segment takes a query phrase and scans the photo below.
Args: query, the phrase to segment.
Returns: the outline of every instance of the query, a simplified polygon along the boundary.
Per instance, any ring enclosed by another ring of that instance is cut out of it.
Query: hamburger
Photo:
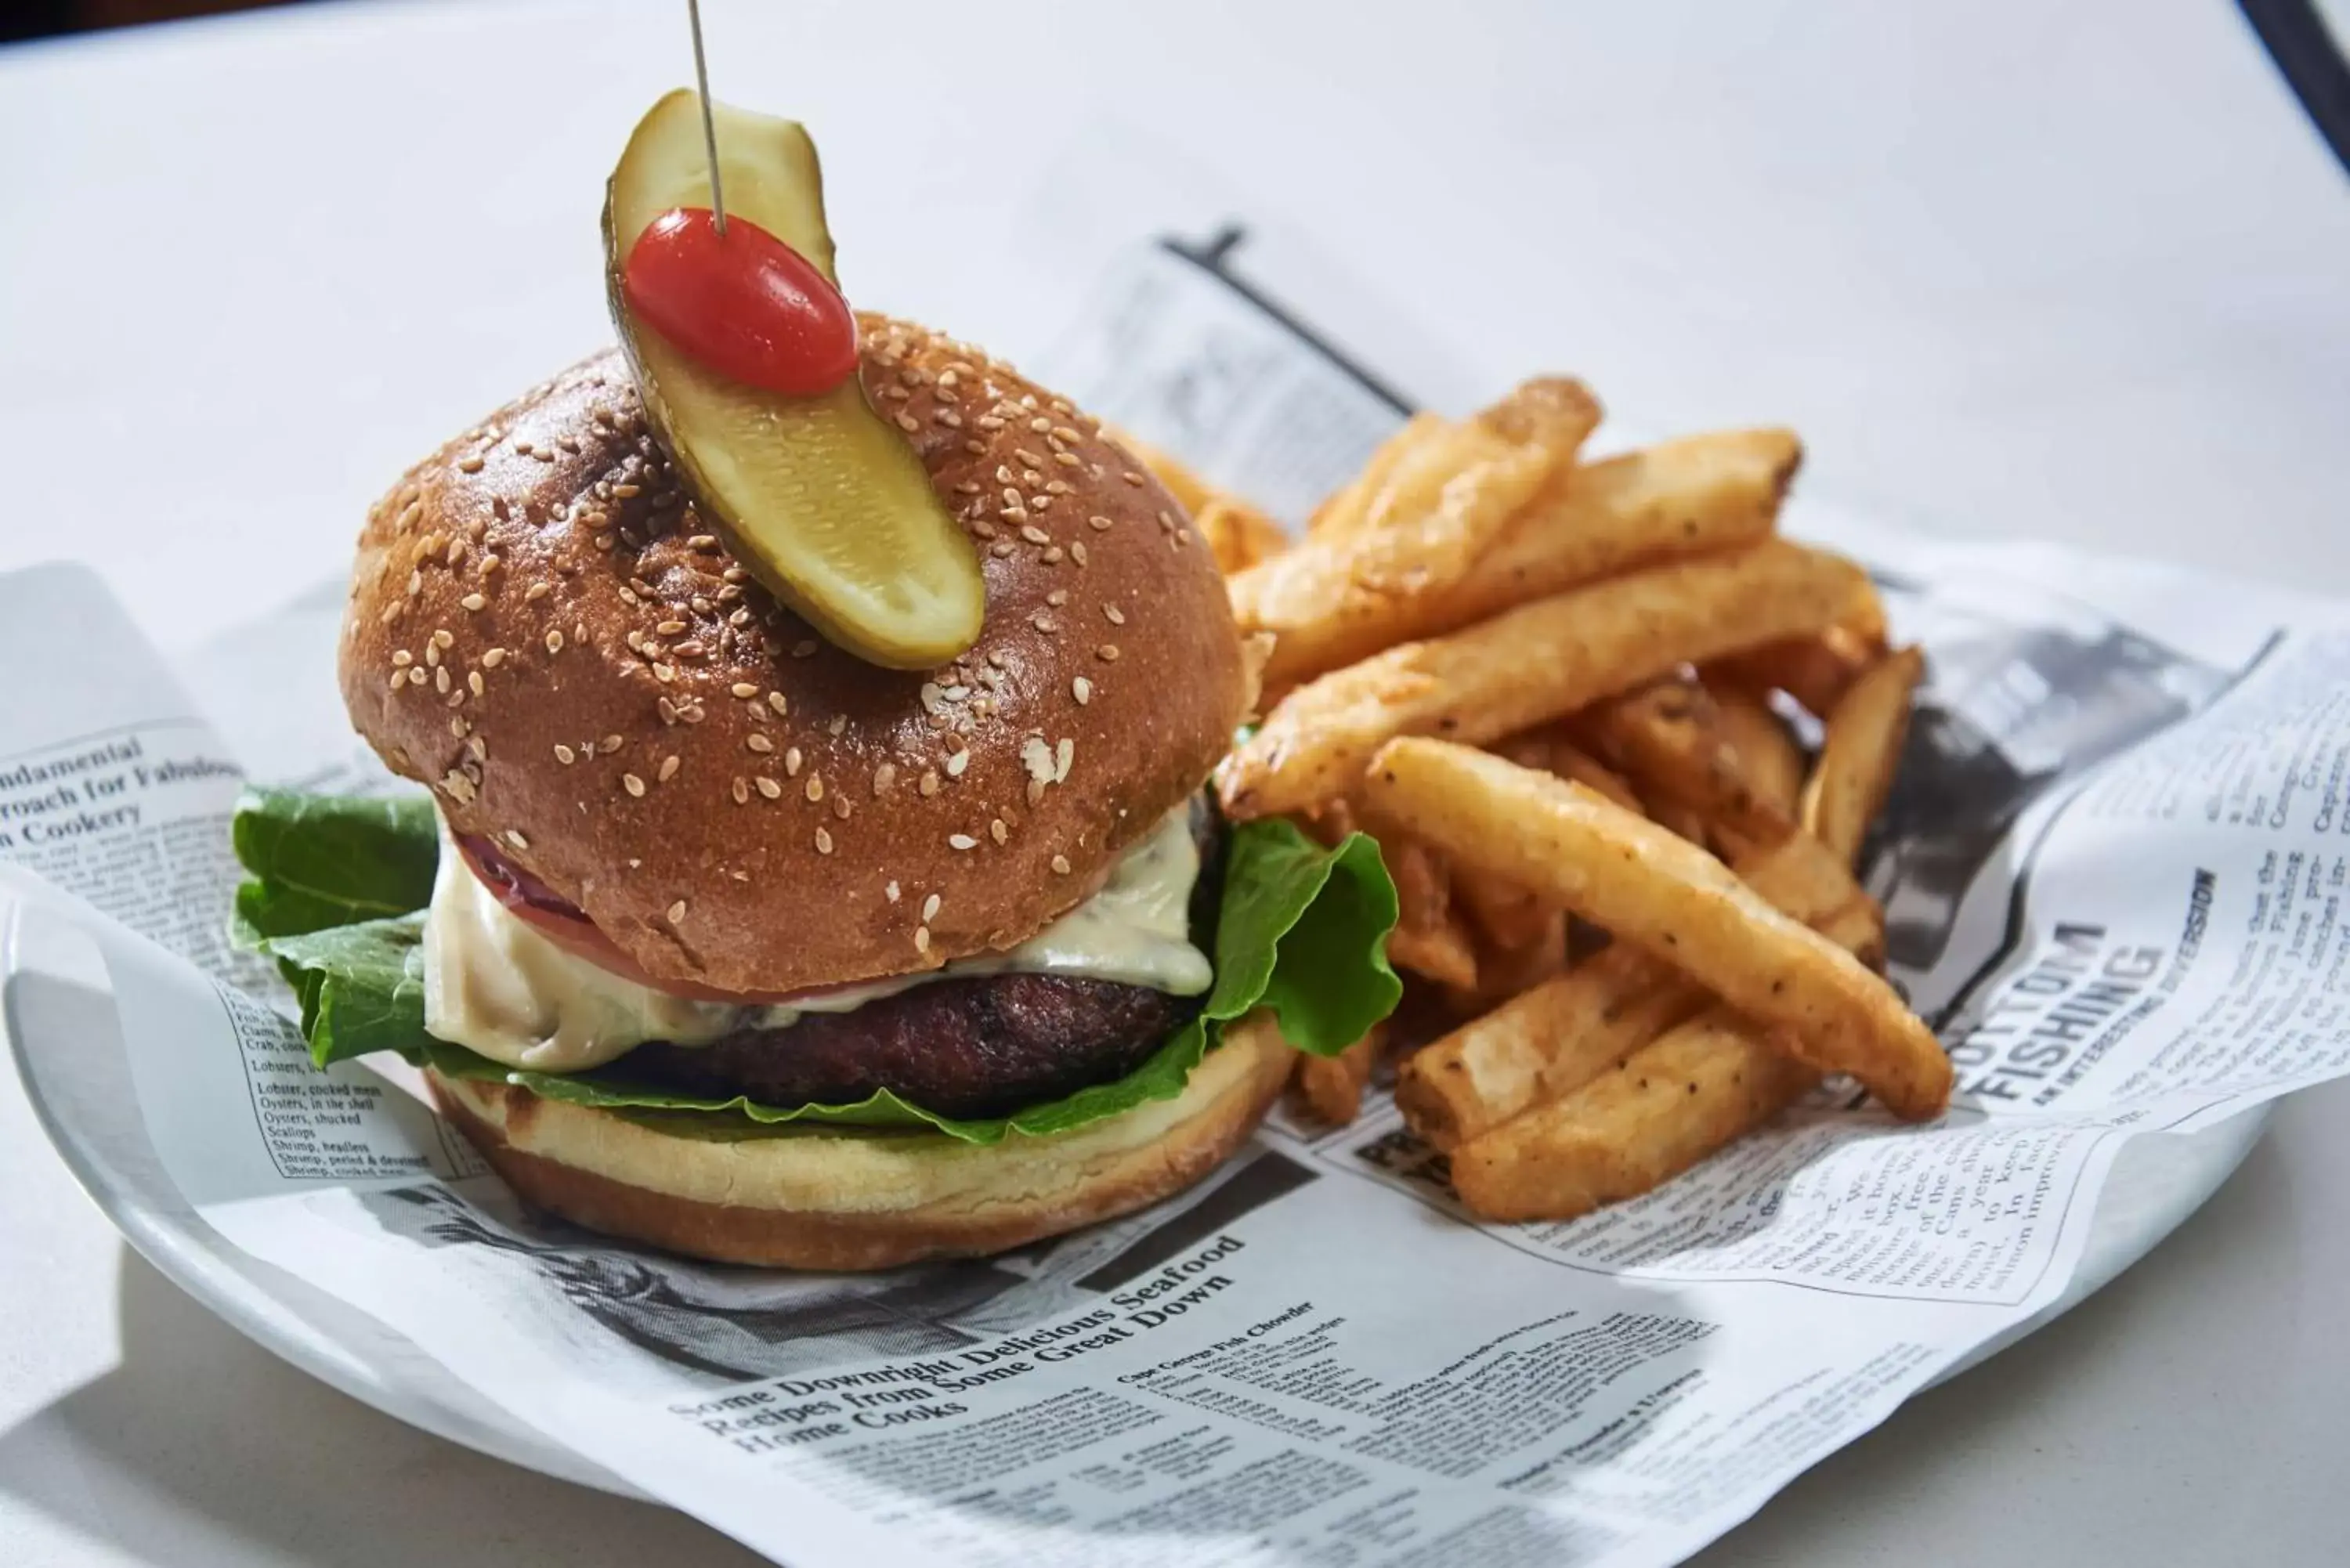
[[[608,349],[533,389],[419,462],[370,510],[360,535],[338,659],[341,692],[359,736],[428,799],[333,800],[258,792],[239,815],[240,928],[293,981],[320,1064],[389,1048],[416,1062],[440,1110],[524,1199],[586,1227],[712,1260],[839,1271],[1006,1249],[1153,1202],[1204,1175],[1251,1134],[1301,1049],[1335,1052],[1362,1035],[1396,999],[1381,949],[1394,898],[1367,839],[1325,849],[1278,822],[1227,827],[1202,788],[1254,702],[1254,675],[1213,560],[1177,501],[1094,420],[976,348],[881,315],[857,316],[854,378],[968,545],[985,598],[974,641],[928,669],[889,668],[779,584],[687,463],[630,358]]]

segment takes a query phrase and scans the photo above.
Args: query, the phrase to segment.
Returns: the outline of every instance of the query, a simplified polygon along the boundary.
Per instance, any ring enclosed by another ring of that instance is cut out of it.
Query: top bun
[[[779,992],[909,971],[1017,943],[1093,892],[1119,852],[1200,788],[1251,700],[1237,632],[1214,562],[1176,503],[1098,424],[978,350],[887,317],[862,316],[862,379],[876,407],[897,421],[982,553],[988,611],[977,646],[929,675],[880,670],[826,643],[747,576],[669,466],[617,350],[577,365],[444,446],[373,507],[361,535],[338,665],[354,725],[393,770],[428,784],[454,830],[479,836],[576,906],[654,979],[740,992]]]

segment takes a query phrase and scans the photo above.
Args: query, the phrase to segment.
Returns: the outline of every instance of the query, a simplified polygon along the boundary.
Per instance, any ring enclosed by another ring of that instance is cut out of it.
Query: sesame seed
[[[473,696],[479,698],[484,695],[485,684],[483,675],[476,670],[467,674],[467,686]]]
[[[1076,702],[1082,706],[1089,703],[1093,690],[1091,681],[1082,675],[1074,679],[1072,685],[1072,694]]]
[[[749,791],[745,782],[742,777],[738,776],[732,781],[731,793],[737,805],[747,804]]]
[[[804,786],[804,793],[806,800],[812,803],[821,801],[824,796],[824,787],[820,774],[812,772],[808,776]]]
[[[1071,864],[1065,856],[1056,854],[1051,859],[1050,866],[1053,872],[1057,875],[1066,876],[1071,873]]]
[[[927,897],[921,909],[920,920],[926,925],[935,919],[941,909],[942,900],[940,894],[933,892]]]
[[[1144,482],[1144,476],[1139,472],[1131,470],[1123,471],[1121,477],[1128,484],[1140,486]]]
[[[445,666],[433,670],[433,680],[436,691],[442,694],[448,693],[451,688],[450,671]]]
[[[925,797],[935,795],[941,788],[941,781],[938,773],[933,769],[925,769],[919,779],[919,793]]]
[[[459,461],[457,465],[460,472],[470,474],[479,472],[484,465],[484,459],[477,455],[470,455]]]
[[[676,671],[674,666],[666,662],[655,661],[650,666],[651,671],[658,681],[666,684],[673,682]]]
[[[674,636],[687,630],[687,623],[680,620],[671,619],[659,622],[656,628],[657,633],[662,636]]]
[[[968,851],[976,847],[978,841],[971,836],[959,833],[949,835],[947,841],[951,847],[958,851]]]
[[[525,603],[535,602],[547,595],[551,590],[551,585],[544,581],[532,584],[525,592]]]
[[[432,636],[432,643],[437,649],[444,650],[452,646],[454,640],[453,634],[444,628],[434,630]]]
[[[746,737],[745,743],[749,750],[762,753],[773,753],[774,745],[772,740],[764,733],[753,732]]]
[[[526,851],[529,846],[527,839],[517,830],[508,829],[504,836],[515,849]]]
[[[1056,451],[1053,455],[1055,462],[1064,466],[1072,467],[1081,466],[1081,460],[1075,453],[1065,451]]]
[[[623,737],[616,732],[606,734],[599,742],[597,749],[603,754],[612,754],[619,751],[625,742]]]
[[[1126,624],[1126,615],[1113,603],[1105,603],[1102,607],[1105,618],[1113,624],[1122,626]]]
[[[633,797],[641,797],[646,792],[645,782],[632,772],[622,775],[622,784],[628,794]]]
[[[945,771],[949,777],[961,777],[969,765],[971,753],[967,751],[959,751],[950,755],[945,764]]]
[[[547,652],[551,655],[559,653],[564,646],[564,635],[560,629],[551,629],[546,634],[545,644]]]
[[[746,682],[736,682],[731,688],[731,694],[738,699],[748,700],[754,700],[760,695],[755,685]]]
[[[501,647],[494,647],[484,650],[480,660],[484,668],[494,670],[502,664],[506,655],[506,650]]]
[[[788,700],[783,692],[771,691],[767,695],[766,700],[770,708],[778,715],[785,715],[788,713]]]
[[[1008,836],[1008,828],[1001,817],[991,819],[989,832],[995,844],[1002,845],[1007,842]]]
[[[427,671],[421,667],[412,667],[406,671],[409,685],[419,686],[424,684],[427,679]]]
[[[928,953],[931,944],[931,936],[927,925],[923,925],[917,928],[914,938],[914,944],[919,953]]]
[[[1066,606],[1069,596],[1066,590],[1056,589],[1047,594],[1047,603],[1056,607]]]
[[[395,650],[391,657],[391,663],[395,669],[404,669],[413,663],[413,656],[406,649]]]
[[[899,901],[901,895],[899,885],[897,881],[891,880],[885,886],[885,896],[888,901],[893,904]]]
[[[686,900],[681,898],[671,903],[666,912],[668,921],[673,926],[682,921],[687,909]]]
[[[1107,531],[1114,525],[1112,520],[1107,516],[1096,514],[1087,518],[1088,525],[1097,531]]]
[[[657,772],[657,777],[660,782],[666,783],[674,777],[681,765],[681,758],[673,753],[663,758]]]
[[[1043,551],[1040,558],[1045,565],[1057,565],[1066,553],[1060,545],[1054,545]]]
[[[462,607],[469,612],[478,612],[486,607],[485,597],[476,591],[463,596],[460,601]]]
[[[1120,657],[1120,650],[1116,644],[1105,643],[1097,649],[1097,657],[1107,662],[1114,662]]]
[[[1081,541],[1072,541],[1068,547],[1069,554],[1081,569],[1088,565],[1087,546]]]
[[[1000,540],[990,545],[990,555],[997,559],[1008,558],[1014,552],[1016,546],[1009,540]]]
[[[559,763],[568,766],[576,761],[576,754],[571,747],[567,744],[557,743],[553,748],[555,756]]]
[[[1058,742],[1055,753],[1053,778],[1055,783],[1065,781],[1071,766],[1074,753],[1074,739],[1065,736]]]
[[[427,642],[424,653],[424,664],[429,668],[437,668],[441,660],[441,649],[437,643]]]
[[[719,544],[715,535],[708,534],[695,534],[686,540],[687,548],[697,550],[707,550],[714,548]],[[730,567],[729,572],[738,572],[740,568]],[[739,576],[731,576],[726,580],[740,580]]]
[[[788,748],[785,755],[785,763],[787,775],[795,777],[803,765],[803,754],[800,748],[795,746]]]
[[[783,793],[782,785],[770,776],[761,775],[756,778],[756,787],[762,795],[770,800],[779,799]]]
[[[1041,633],[1048,635],[1055,634],[1058,629],[1057,622],[1051,617],[1039,612],[1030,617],[1030,623],[1035,629]]]

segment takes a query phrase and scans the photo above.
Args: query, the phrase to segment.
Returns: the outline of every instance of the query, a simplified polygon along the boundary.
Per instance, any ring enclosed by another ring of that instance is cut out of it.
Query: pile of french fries
[[[1419,991],[1434,992],[1450,1024],[1398,1062],[1395,1098],[1410,1128],[1449,1157],[1450,1179],[1470,1210],[1495,1220],[1559,1220],[1645,1192],[1765,1122],[1830,1075],[1847,1075],[1902,1119],[1931,1119],[1947,1106],[1952,1070],[1933,1035],[1882,977],[1883,912],[1854,878],[1855,857],[1890,787],[1922,661],[1916,649],[1888,649],[1883,609],[1860,567],[1775,533],[1802,446],[1783,429],[1706,433],[1594,462],[1581,455],[1601,410],[1579,382],[1543,378],[1465,421],[1418,416],[1317,512],[1301,542],[1155,452],[1146,458],[1188,503],[1226,573],[1238,622],[1263,653],[1262,722],[1217,774],[1223,808],[1236,819],[1284,815],[1326,842],[1359,826],[1379,840],[1402,906],[1388,955]],[[1300,1058],[1295,1095],[1310,1116],[1348,1121],[1397,1029],[1385,1028],[1336,1059]]]

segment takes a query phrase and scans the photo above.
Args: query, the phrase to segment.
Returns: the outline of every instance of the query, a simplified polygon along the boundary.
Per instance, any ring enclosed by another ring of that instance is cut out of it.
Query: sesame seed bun
[[[1066,1133],[1035,1138],[1014,1133],[993,1147],[972,1146],[938,1134],[861,1134],[829,1128],[797,1129],[723,1140],[664,1133],[657,1123],[549,1101],[513,1085],[427,1075],[439,1106],[523,1199],[586,1227],[713,1261],[831,1271],[880,1269],[928,1258],[996,1252],[1144,1207],[1201,1179],[1246,1139],[1285,1080],[1293,1054],[1268,1014],[1257,1013],[1229,1029],[1178,1096]]]
[[[355,726],[393,770],[431,786],[452,828],[484,837],[587,916],[652,979],[743,992],[782,992],[920,970],[1021,941],[1095,890],[1118,854],[1197,789],[1226,749],[1249,698],[1241,647],[1215,563],[1176,503],[1091,420],[978,350],[883,317],[862,317],[863,379],[876,407],[899,426],[981,551],[989,604],[980,643],[952,667],[926,674],[881,670],[825,643],[748,577],[663,458],[617,351],[587,360],[501,410],[414,468],[370,513],[361,536],[340,653],[341,686]]]

